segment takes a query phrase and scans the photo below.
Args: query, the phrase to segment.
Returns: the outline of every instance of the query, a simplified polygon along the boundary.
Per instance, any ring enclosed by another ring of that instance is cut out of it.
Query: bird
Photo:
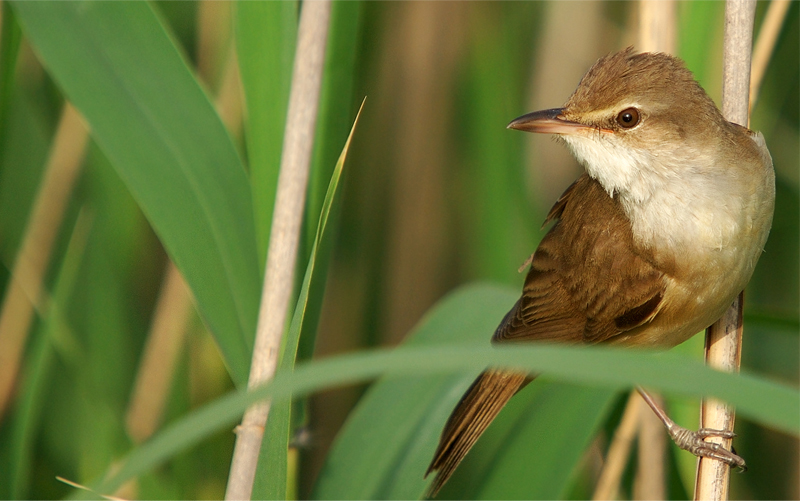
[[[501,321],[492,338],[493,343],[555,342],[667,349],[685,341],[720,318],[749,281],[766,242],[774,213],[775,182],[772,160],[762,135],[725,119],[682,60],[666,53],[650,52],[639,53],[632,46],[596,60],[563,107],[532,112],[513,120],[507,128],[553,135],[567,147],[586,171],[555,201],[542,226],[552,225],[531,257],[521,296]],[[425,477],[436,471],[427,496],[434,497],[505,404],[537,375],[488,367],[470,386],[448,419]],[[731,438],[731,432],[701,429],[695,433],[678,426],[640,390],[678,445],[696,455],[713,457],[744,469],[745,461],[730,450],[702,440],[711,434]]]

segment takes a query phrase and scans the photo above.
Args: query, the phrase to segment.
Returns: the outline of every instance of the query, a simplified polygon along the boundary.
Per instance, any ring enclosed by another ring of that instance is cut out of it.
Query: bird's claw
[[[669,432],[674,442],[682,449],[686,450],[699,457],[707,457],[721,461],[732,467],[738,467],[742,472],[747,470],[745,460],[733,452],[726,449],[721,445],[713,442],[706,442],[704,438],[713,437],[719,437],[727,439],[731,439],[735,437],[735,433],[728,431],[703,428],[695,432],[675,425]]]

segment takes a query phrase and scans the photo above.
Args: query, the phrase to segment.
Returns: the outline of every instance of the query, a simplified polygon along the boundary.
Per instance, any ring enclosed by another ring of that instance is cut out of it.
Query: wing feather
[[[658,310],[665,288],[665,272],[647,258],[646,249],[638,249],[633,240],[629,222],[618,200],[608,195],[598,182],[584,174],[564,192],[548,214],[547,221],[556,221],[533,255],[521,297],[495,332],[494,341],[514,341],[603,342],[651,320]]]

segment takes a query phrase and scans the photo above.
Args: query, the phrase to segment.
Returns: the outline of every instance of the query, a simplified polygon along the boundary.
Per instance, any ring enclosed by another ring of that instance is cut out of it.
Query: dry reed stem
[[[228,58],[228,48],[233,45],[231,41],[232,11],[232,2],[223,2],[211,1],[209,2],[198,2],[196,18],[196,52],[197,56],[196,71],[209,88],[216,89],[219,95],[219,80],[223,71],[222,65]]]
[[[619,486],[632,448],[633,442],[639,428],[640,418],[644,412],[650,412],[638,392],[633,389],[625,408],[620,423],[616,429],[592,498],[594,500],[601,500],[616,499],[619,490]]]
[[[331,6],[327,1],[304,2],[301,12],[284,142],[268,251],[265,275],[254,349],[248,386],[252,388],[272,378],[277,367],[280,346],[285,326],[297,255],[319,99]],[[225,499],[237,499],[250,499],[262,440],[270,404],[264,401],[249,408],[236,432],[237,436]]]
[[[216,108],[221,119],[226,126],[231,136],[238,139],[241,135],[243,116],[243,106],[241,92],[241,85],[237,54],[234,45],[231,44],[229,55],[225,68],[216,102]]]
[[[640,414],[638,441],[638,459],[637,472],[634,479],[633,498],[643,500],[655,500],[666,499],[666,464],[665,460],[667,448],[667,436],[664,425],[655,413],[648,408]],[[664,405],[663,399],[657,394],[650,395],[662,409]],[[639,400],[646,406],[640,396]]]
[[[643,52],[651,52],[656,51],[674,54],[676,45],[676,3],[672,0],[662,0],[658,1],[648,0],[639,0],[639,24],[637,49]]]
[[[143,351],[131,399],[126,416],[127,432],[134,442],[141,443],[153,434],[161,422],[172,384],[175,366],[185,337],[192,305],[188,289],[180,273],[171,260],[167,266],[153,317],[151,327]]]
[[[34,305],[39,303],[43,287],[42,281],[50,260],[52,248],[62,222],[64,213],[83,160],[88,136],[86,128],[78,112],[66,102],[56,131],[45,170],[11,274],[0,313],[0,418],[4,414],[12,395],[27,337],[33,317]]]
[[[755,45],[752,58],[749,100],[749,109],[751,113],[757,99],[764,74],[775,47],[776,42],[790,5],[790,0],[772,0],[761,26]]]
[[[743,125],[748,124],[748,97],[751,60],[752,34],[756,4],[755,0],[728,0],[726,4],[725,17],[723,68],[722,113],[729,121]],[[705,354],[707,365],[729,372],[738,371],[741,356],[743,294],[741,292],[724,316],[707,329]],[[729,488],[730,467],[721,461],[700,457],[698,464],[694,498],[704,500],[724,500],[728,498]],[[705,399],[701,409],[701,426],[705,428],[733,431],[735,416],[732,408],[715,399]],[[713,437],[709,439],[730,449],[732,440]],[[726,200],[719,200],[722,205]]]
[[[392,113],[393,159],[396,163],[391,173],[392,190],[388,195],[386,236],[387,246],[386,261],[393,264],[384,269],[382,281],[386,284],[380,301],[382,341],[389,344],[398,344],[430,306],[447,291],[440,273],[451,259],[447,246],[448,226],[446,202],[442,195],[448,188],[447,164],[454,153],[450,150],[447,121],[452,111],[446,104],[454,86],[455,69],[465,46],[465,35],[468,31],[467,4],[460,2],[410,2],[397,8],[392,28],[387,37],[403,44],[397,59],[387,59],[380,77],[391,79],[403,89],[394,91],[397,96],[396,109]]]
[[[729,372],[738,371],[741,357],[741,345],[743,294],[741,293],[720,320],[707,329],[706,336],[705,358],[708,365]],[[721,461],[700,457],[698,461],[694,500],[728,500],[729,488],[730,467]],[[713,429],[733,431],[735,418],[734,410],[723,402],[712,398],[703,399],[701,410],[701,427]],[[727,449],[731,448],[731,439],[712,437],[706,440],[721,444]]]

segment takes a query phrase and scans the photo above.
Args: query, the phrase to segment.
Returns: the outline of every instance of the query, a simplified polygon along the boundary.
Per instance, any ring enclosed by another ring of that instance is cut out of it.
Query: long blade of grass
[[[357,103],[354,98],[354,88],[358,77],[357,62],[362,56],[358,49],[360,41],[362,18],[365,7],[363,1],[349,1],[332,3],[329,38],[320,98],[320,107],[310,174],[306,211],[300,245],[299,258],[303,264],[307,262],[316,237],[319,221],[319,215],[336,161],[341,152],[341,147],[351,130],[353,114]],[[326,292],[330,266],[339,231],[343,203],[335,203],[328,217],[326,235],[316,248],[315,271],[308,288],[308,296],[295,361],[311,359],[315,349],[321,312]],[[308,399],[296,399],[292,401],[290,434],[309,426],[310,411]],[[299,290],[302,276],[298,269],[295,289]],[[294,458],[299,458],[301,451],[290,456],[290,468]]]
[[[291,399],[283,399],[272,404],[271,409],[271,417],[268,421],[259,459],[252,497],[256,499],[287,499],[287,454],[290,437]],[[319,249],[327,225],[345,161],[364,103],[363,102],[356,116],[349,135],[335,165],[322,206],[315,237],[292,319],[283,347],[279,370],[292,371],[296,360],[300,338],[306,318],[311,281],[315,273]]]
[[[16,63],[19,52],[21,37],[21,32],[14,16],[6,1],[0,7],[0,16],[2,20],[0,24],[0,138],[5,138],[8,121],[9,104],[14,86],[14,82],[16,71]],[[5,145],[5,141],[0,141],[0,152]]]
[[[121,176],[194,293],[200,311],[219,345],[235,383],[244,385],[249,367],[259,291],[252,206],[248,180],[234,147],[217,114],[150,5],[142,2],[20,2],[12,4],[22,27],[50,74],[88,122],[92,135]]]
[[[537,381],[519,393],[505,408],[464,461],[440,494],[442,499],[510,499],[537,496],[547,499],[556,499],[565,496],[575,468],[613,401],[614,391],[541,381]],[[446,419],[478,371],[472,374],[401,378],[388,376],[375,383],[362,398],[340,432],[322,470],[313,495],[314,499],[418,499],[424,494],[430,481],[422,476],[433,455],[433,451]],[[442,324],[432,319],[420,326],[408,340],[405,346],[421,346],[439,342],[487,342],[487,334],[516,298],[516,292],[486,288],[473,292],[484,306],[480,312],[466,312],[437,315]],[[459,297],[447,302],[453,309],[459,309]]]
[[[316,238],[319,213],[327,195],[326,193],[336,160],[340,154],[340,146],[350,132],[350,123],[355,103],[353,97],[356,74],[357,45],[363,5],[360,1],[334,2],[332,6],[329,42],[320,97],[320,108],[310,175],[306,217],[300,251],[301,259],[306,259]],[[330,254],[323,248],[322,255],[317,259],[315,276],[311,283],[307,308],[298,353],[300,359],[310,358],[313,352]],[[335,209],[331,216],[331,224],[337,225],[338,215]]]
[[[254,1],[237,3],[235,9],[235,37],[246,110],[245,132],[257,236],[259,263],[265,262],[272,219],[292,72],[292,65],[297,37],[298,5],[295,1]]]
[[[488,365],[522,369],[534,372],[545,372],[552,378],[597,388],[623,389],[638,384],[662,391],[691,396],[713,395],[736,405],[739,413],[764,424],[796,435],[800,434],[800,393],[794,388],[747,373],[736,375],[718,372],[702,364],[671,353],[660,353],[604,347],[531,346],[492,347],[484,343],[455,343],[405,347],[345,355],[298,365],[293,372],[280,372],[273,380],[252,391],[231,393],[195,411],[164,429],[121,461],[114,474],[90,485],[94,491],[102,493],[112,492],[125,481],[154,467],[173,455],[207,437],[210,433],[233,424],[250,404],[266,397],[275,400],[306,395],[315,391],[366,381],[380,375],[415,377],[459,373],[471,377]],[[500,305],[507,309],[515,294],[492,287],[472,286],[451,294],[425,316],[419,328],[443,329],[442,338],[457,339],[463,332],[464,325],[458,318],[491,319],[493,327]],[[439,429],[424,444],[432,454]],[[424,474],[424,466],[419,466],[419,475]],[[449,408],[439,416],[446,417]],[[460,395],[462,388],[453,388]]]

